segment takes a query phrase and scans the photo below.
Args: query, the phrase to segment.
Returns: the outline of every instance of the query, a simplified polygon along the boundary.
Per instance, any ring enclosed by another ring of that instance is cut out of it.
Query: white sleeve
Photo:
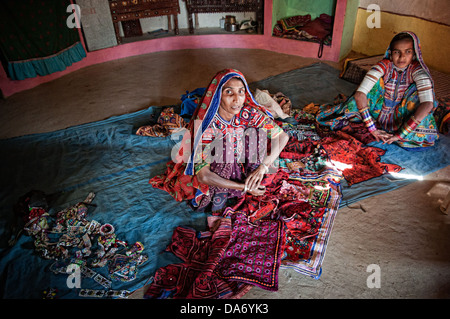
[[[376,64],[367,72],[364,78],[361,83],[357,89],[357,91],[361,92],[367,95],[373,87],[384,74],[384,70],[380,64]]]
[[[411,74],[414,81],[416,84],[419,99],[420,103],[427,102],[433,102],[434,100],[433,87],[432,82],[429,76],[425,71],[423,68],[419,68]]]

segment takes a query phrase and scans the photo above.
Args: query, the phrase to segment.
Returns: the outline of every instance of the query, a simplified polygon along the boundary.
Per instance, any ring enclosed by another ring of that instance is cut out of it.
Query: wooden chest
[[[170,16],[173,16],[175,26],[174,29],[175,34],[179,34],[179,32],[177,16],[180,12],[178,0],[109,0],[110,9],[114,26],[116,36],[119,44],[122,42],[120,36],[118,22],[136,20],[143,18],[145,18],[168,15],[170,20]]]

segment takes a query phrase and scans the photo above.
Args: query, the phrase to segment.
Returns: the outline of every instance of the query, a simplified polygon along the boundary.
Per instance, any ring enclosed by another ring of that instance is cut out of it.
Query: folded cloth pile
[[[331,41],[331,37],[333,25],[333,17],[324,13],[312,20],[310,15],[300,15],[279,19],[273,29],[273,35],[275,36],[300,40],[307,40],[327,44]]]
[[[186,127],[186,124],[184,120],[179,114],[175,113],[173,107],[167,107],[162,110],[156,124],[152,125],[140,126],[136,132],[136,135],[145,136],[159,137],[163,137],[168,136]]]
[[[298,124],[296,120],[291,116],[293,112],[292,109],[292,105],[291,101],[287,96],[280,92],[278,92],[275,94],[271,94],[269,91],[265,90],[256,89],[254,95],[255,99],[259,104],[263,106],[273,115],[276,120],[294,125]]]

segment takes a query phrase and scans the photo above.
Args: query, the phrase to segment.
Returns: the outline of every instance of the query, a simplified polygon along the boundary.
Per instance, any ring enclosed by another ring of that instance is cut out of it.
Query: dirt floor
[[[366,199],[339,210],[336,217],[323,264],[322,276],[317,280],[291,270],[281,269],[279,275],[279,291],[271,292],[255,287],[243,298],[261,299],[334,298],[450,298],[450,217],[439,210],[440,201],[450,190],[450,165],[413,183],[391,192]],[[249,83],[314,63],[320,60],[287,55],[261,50],[231,49],[209,49],[205,50],[186,50],[155,53],[108,62],[84,68],[51,82],[17,94],[0,101],[0,138],[52,131],[79,124],[105,119],[112,116],[132,112],[152,106],[162,106],[180,103],[180,97],[185,91],[206,86],[216,72],[227,67],[236,68],[243,72]],[[142,298],[142,290],[137,290],[132,298]],[[340,69],[341,63],[325,62]]]

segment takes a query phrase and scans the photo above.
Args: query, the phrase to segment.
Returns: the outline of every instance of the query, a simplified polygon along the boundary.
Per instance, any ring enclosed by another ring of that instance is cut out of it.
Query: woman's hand
[[[265,187],[260,185],[264,177],[264,176],[267,172],[266,166],[262,163],[258,168],[253,171],[246,179],[245,182],[245,186],[248,192],[252,194],[253,195],[260,196],[255,194],[257,193],[261,193],[261,191],[263,195],[265,191]]]
[[[256,196],[260,196],[264,195],[265,191],[266,191],[266,187],[262,185],[261,184],[258,188],[249,190],[247,192],[251,194],[252,195]]]
[[[376,141],[380,141],[380,139],[383,143],[387,143],[388,140],[394,137],[393,135],[386,132],[382,130],[376,130],[371,132],[371,134],[375,137]]]
[[[261,183],[263,179],[265,174],[268,173],[268,166],[269,166],[278,158],[281,152],[289,141],[289,136],[286,132],[282,131],[279,135],[271,140],[271,150],[270,155],[266,157],[259,167],[249,174],[245,181],[245,190],[249,192],[253,195],[259,196],[265,194],[265,187],[261,187]]]
[[[250,193],[255,196],[260,196],[264,195],[266,188],[260,185],[261,182],[264,177],[265,169],[264,164],[259,167],[246,179],[245,184],[227,179],[221,177],[215,173],[211,171],[209,165],[204,167],[197,173],[198,181],[203,184],[207,185],[239,190]],[[252,185],[251,189],[248,185]]]
[[[388,144],[390,144],[396,141],[400,140],[400,137],[399,137],[395,135],[391,135],[393,136],[386,140],[387,145]]]

